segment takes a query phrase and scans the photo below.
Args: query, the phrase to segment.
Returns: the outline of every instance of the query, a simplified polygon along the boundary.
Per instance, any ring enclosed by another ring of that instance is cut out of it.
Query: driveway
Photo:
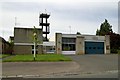
[[[70,57],[76,62],[80,65],[79,69],[78,69],[74,71],[71,72],[75,74],[75,75],[68,76],[70,77],[68,78],[118,78],[118,55],[114,54],[109,54],[111,55],[72,55],[68,57]]]
[[[80,67],[78,71],[82,72],[86,72],[90,73],[88,72],[92,73],[97,72],[112,71],[118,70],[118,55],[112,54],[108,55],[73,55],[68,57],[70,57],[76,62],[80,65]]]

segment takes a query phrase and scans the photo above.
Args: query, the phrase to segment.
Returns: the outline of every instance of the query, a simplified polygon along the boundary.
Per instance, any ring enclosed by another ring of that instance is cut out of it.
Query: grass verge
[[[36,55],[35,61],[34,60],[33,55],[17,55],[7,59],[3,60],[3,62],[52,62],[63,61],[72,61],[71,58],[68,57],[61,54],[42,54],[40,55]]]
[[[10,54],[0,54],[0,58],[4,58],[10,56]]]

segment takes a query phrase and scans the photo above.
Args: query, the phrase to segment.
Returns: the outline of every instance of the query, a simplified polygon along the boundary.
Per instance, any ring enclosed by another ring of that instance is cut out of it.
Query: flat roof
[[[34,29],[34,26],[33,28],[29,28],[19,27],[14,27],[14,29]],[[41,30],[43,29],[40,28],[35,28]]]
[[[55,42],[53,41],[49,41],[51,42],[43,42],[43,44],[37,44],[37,45],[50,46],[55,46]],[[14,43],[14,45],[34,45],[34,43]]]
[[[105,40],[105,36],[94,35],[90,35],[82,34],[81,35],[77,34],[62,34],[62,37],[71,38],[76,38],[77,36],[81,36],[85,37],[85,40],[90,40],[103,41]]]
[[[64,33],[61,35],[71,35],[75,36],[79,35],[84,36],[100,36],[98,35],[93,35],[89,34],[91,35],[87,34],[64,34]]]

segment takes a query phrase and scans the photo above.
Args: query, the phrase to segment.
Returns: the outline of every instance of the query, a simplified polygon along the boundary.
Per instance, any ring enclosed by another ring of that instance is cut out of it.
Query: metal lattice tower
[[[49,32],[50,34],[50,26],[49,28],[50,23],[48,23],[48,18],[51,16],[49,14],[45,13],[41,13],[39,16],[39,26],[41,26],[42,27],[43,35],[45,35],[45,39],[42,40],[47,41],[48,41],[48,37],[47,39]]]

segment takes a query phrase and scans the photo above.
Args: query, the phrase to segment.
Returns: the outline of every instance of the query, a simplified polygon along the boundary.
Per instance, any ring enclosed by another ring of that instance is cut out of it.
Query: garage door
[[[104,42],[92,42],[86,41],[85,44],[85,53],[88,54],[104,54]]]

